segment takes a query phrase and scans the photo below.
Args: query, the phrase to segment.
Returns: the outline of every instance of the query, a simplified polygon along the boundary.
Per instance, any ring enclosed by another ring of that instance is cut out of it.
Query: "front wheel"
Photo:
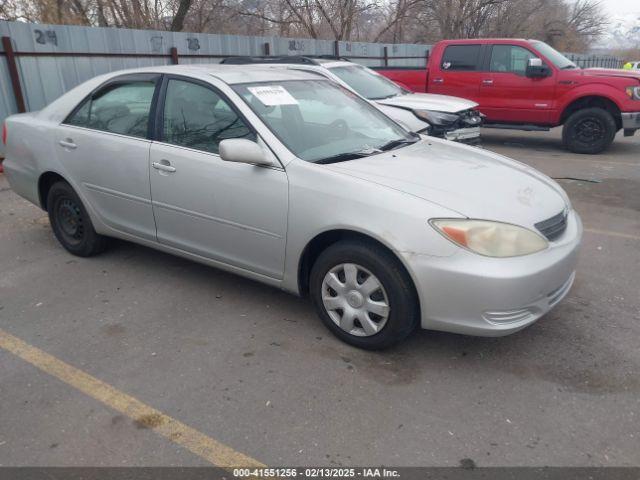
[[[572,152],[583,154],[597,154],[607,149],[613,141],[617,130],[615,119],[607,110],[600,108],[585,108],[577,111],[570,115],[564,125],[562,137],[564,146]]]
[[[331,246],[322,253],[312,267],[310,281],[310,295],[317,312],[324,324],[340,339],[359,348],[370,349],[380,349],[388,347],[406,338],[415,328],[419,321],[419,310],[417,296],[412,281],[398,260],[391,253],[376,245],[357,242],[340,242]]]
[[[107,238],[96,233],[89,217],[79,197],[69,184],[61,181],[56,183],[50,188],[47,198],[47,209],[52,229],[57,239],[66,250],[75,255],[85,257],[93,256],[103,251],[107,245]]]

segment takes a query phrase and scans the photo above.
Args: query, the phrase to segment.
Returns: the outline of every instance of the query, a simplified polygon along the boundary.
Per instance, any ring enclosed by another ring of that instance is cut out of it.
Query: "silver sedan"
[[[70,253],[81,256],[96,255],[107,247],[109,237],[118,237],[233,272],[310,298],[324,324],[342,340],[361,348],[384,348],[404,338],[416,327],[477,335],[506,335],[533,323],[561,300],[572,286],[583,226],[564,191],[551,179],[521,163],[483,150],[410,133],[355,94],[313,73],[232,66],[173,66],[115,72],[89,80],[40,111],[8,117],[2,130],[6,148],[5,170],[13,190],[48,212],[54,235]]]

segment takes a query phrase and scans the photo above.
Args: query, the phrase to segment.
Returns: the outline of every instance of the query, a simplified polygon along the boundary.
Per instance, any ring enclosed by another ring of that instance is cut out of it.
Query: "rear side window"
[[[446,47],[443,55],[441,67],[443,70],[460,71],[475,71],[480,69],[480,59],[481,45],[451,45]]]
[[[155,81],[143,81],[121,82],[108,85],[94,94],[75,112],[69,117],[65,123],[72,125],[141,138],[146,138],[152,101],[155,87]]]
[[[164,109],[163,132],[163,142],[218,154],[218,144],[225,139],[238,138],[257,139],[252,131],[232,108],[212,89],[190,82],[172,79],[168,81]]]

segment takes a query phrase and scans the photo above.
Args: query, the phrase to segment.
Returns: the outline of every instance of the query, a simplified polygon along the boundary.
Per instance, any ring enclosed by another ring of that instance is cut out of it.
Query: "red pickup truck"
[[[426,69],[383,67],[375,70],[402,86],[417,92],[439,93],[461,97],[478,102],[480,111],[486,116],[485,126],[499,128],[526,130],[544,130],[563,125],[563,144],[572,152],[593,154],[601,152],[609,147],[618,131],[623,130],[625,136],[632,136],[640,127],[640,73],[630,71],[607,69],[581,69],[563,55],[542,41],[515,39],[442,40],[433,47]]]

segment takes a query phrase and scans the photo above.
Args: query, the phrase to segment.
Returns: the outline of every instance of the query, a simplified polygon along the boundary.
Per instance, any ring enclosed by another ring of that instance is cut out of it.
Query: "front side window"
[[[376,150],[392,142],[411,142],[417,140],[370,104],[350,91],[326,80],[286,80],[288,81],[245,84],[236,85],[234,89],[247,103],[261,119],[297,157],[310,162],[316,162],[340,155]]]
[[[66,122],[68,124],[108,132],[146,139],[152,101],[156,83],[152,80],[146,81],[117,82],[110,84],[93,94]]]
[[[163,134],[163,141],[169,143],[217,154],[220,141],[225,139],[238,138],[257,139],[252,131],[232,108],[213,90],[201,85],[186,81],[172,79],[168,82],[164,107]]]
[[[364,67],[355,66],[344,66],[329,68],[329,70],[337,76],[359,94],[364,97],[370,100],[378,100],[392,97],[404,94],[406,92],[397,85],[384,77]]]
[[[513,45],[493,45],[490,62],[490,72],[497,72],[514,73],[520,75],[525,75],[529,58],[535,58],[535,55],[528,50],[522,47]]]
[[[532,44],[535,49],[536,49],[558,68],[561,69],[576,69],[578,68],[574,63],[552,47],[545,43],[540,41],[533,41]]]
[[[480,59],[481,45],[451,45],[446,47],[442,58],[442,62],[441,66],[443,70],[460,71],[475,71],[480,69]]]

